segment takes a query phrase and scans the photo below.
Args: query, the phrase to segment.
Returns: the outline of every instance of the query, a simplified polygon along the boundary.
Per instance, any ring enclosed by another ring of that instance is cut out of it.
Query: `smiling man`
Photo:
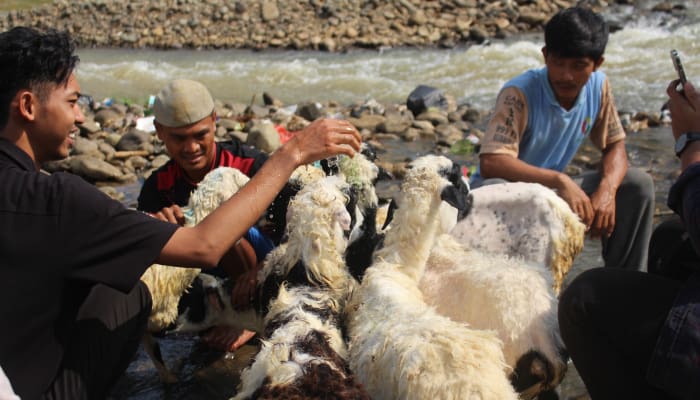
[[[588,227],[591,237],[602,237],[604,265],[646,271],[648,245],[651,233],[654,204],[654,192],[652,178],[641,170],[628,167],[624,132],[615,106],[611,87],[604,73],[599,70],[608,38],[607,24],[599,15],[586,8],[575,7],[559,11],[545,26],[544,68],[527,71],[506,83],[499,94],[494,111],[481,146],[479,170],[472,179],[473,186],[508,181],[537,182],[556,191]],[[562,172],[587,137],[602,153],[601,170],[588,172],[573,178]]]
[[[257,172],[268,158],[266,154],[240,142],[235,137],[228,141],[215,142],[217,116],[214,101],[209,91],[202,83],[187,79],[177,79],[171,81],[157,94],[153,108],[158,138],[163,141],[171,160],[152,173],[141,188],[137,208],[165,221],[182,225],[185,219],[181,207],[187,204],[191,194],[208,172],[217,167],[234,167],[250,177]],[[273,247],[273,242],[253,226],[233,247],[221,261],[219,267],[205,272],[222,277],[227,276],[237,282],[232,297],[237,304],[249,301],[248,293],[257,275],[257,267]],[[234,351],[253,337],[254,333],[246,330],[242,332],[230,327],[222,326],[213,328],[202,337],[204,342],[213,347],[228,351]]]
[[[81,88],[73,72],[78,62],[71,37],[66,33],[53,31],[42,32],[26,27],[16,27],[0,34],[0,128],[0,325],[0,365],[14,391],[23,399],[104,399],[132,359],[145,330],[152,303],[149,291],[139,278],[152,263],[186,267],[194,265],[212,269],[259,218],[283,187],[294,170],[302,165],[340,154],[352,156],[361,148],[360,133],[346,120],[318,120],[304,128],[275,152],[243,188],[194,227],[181,227],[125,207],[79,177],[68,173],[45,174],[39,169],[46,162],[65,158],[84,118],[78,103]]]

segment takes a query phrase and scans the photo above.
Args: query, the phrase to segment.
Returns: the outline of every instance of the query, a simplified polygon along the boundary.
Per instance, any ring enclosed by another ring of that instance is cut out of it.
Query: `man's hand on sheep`
[[[326,119],[318,119],[295,134],[293,138],[287,144],[296,147],[296,157],[298,165],[302,165],[338,154],[344,154],[351,157],[360,149],[361,135],[353,125],[349,122],[344,120]]]
[[[177,205],[173,205],[169,207],[165,207],[156,213],[150,213],[150,215],[158,219],[175,224],[180,225],[180,226],[184,225],[185,219],[184,214],[181,208]]]

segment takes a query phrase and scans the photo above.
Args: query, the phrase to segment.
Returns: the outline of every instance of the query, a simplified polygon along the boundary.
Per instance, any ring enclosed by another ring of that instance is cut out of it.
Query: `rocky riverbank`
[[[515,34],[540,31],[545,22],[560,9],[576,4],[577,0],[394,0],[388,1],[366,0],[318,0],[296,1],[272,0],[74,0],[57,0],[52,4],[29,10],[0,13],[0,31],[19,25],[28,25],[43,29],[52,28],[70,31],[80,47],[172,48],[210,48],[281,49],[342,51],[353,48],[421,47],[426,46],[450,47],[480,43],[491,38],[504,38]],[[686,7],[682,0],[673,3],[661,0],[651,3],[647,0],[585,0],[586,4],[601,11],[624,5],[633,5],[639,10],[626,18],[634,18],[646,12],[683,12]],[[609,17],[612,30],[619,29],[624,21]]]
[[[316,119],[324,117],[347,119],[361,132],[363,139],[380,151],[379,164],[400,178],[406,160],[392,148],[411,147],[410,143],[417,143],[420,152],[432,152],[446,154],[463,162],[472,169],[477,163],[477,151],[488,117],[488,112],[465,105],[458,105],[455,100],[438,89],[432,88],[426,96],[426,103],[407,100],[405,104],[382,104],[372,99],[357,104],[343,105],[332,102],[323,104],[314,102],[286,105],[264,92],[262,104],[248,104],[215,102],[218,118],[216,140],[228,140],[234,137],[263,151],[272,152],[287,138]],[[145,177],[169,160],[165,148],[155,134],[148,106],[123,103],[99,103],[86,96],[80,100],[85,116],[70,156],[63,160],[47,163],[43,168],[50,172],[67,171],[82,176],[116,199],[123,200],[123,193],[115,190],[115,186],[131,184]],[[633,116],[622,114],[628,132],[669,123],[664,113],[641,113]],[[574,174],[595,166],[599,159],[599,153],[586,144],[579,153],[567,172]],[[418,87],[413,93],[422,91]],[[390,154],[382,156],[384,150]]]

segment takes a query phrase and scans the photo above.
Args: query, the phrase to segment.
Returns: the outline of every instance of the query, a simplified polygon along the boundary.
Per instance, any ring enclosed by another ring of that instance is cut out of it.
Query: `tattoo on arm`
[[[522,100],[516,96],[511,95],[507,95],[504,99],[503,104],[510,107],[511,113],[512,115],[513,109],[514,107],[519,113],[524,111],[524,104]]]
[[[514,127],[514,115],[515,113],[513,107],[508,107],[508,115],[505,119],[503,123],[497,125],[495,129],[494,140],[495,141],[506,144],[512,144],[517,142],[517,136]]]

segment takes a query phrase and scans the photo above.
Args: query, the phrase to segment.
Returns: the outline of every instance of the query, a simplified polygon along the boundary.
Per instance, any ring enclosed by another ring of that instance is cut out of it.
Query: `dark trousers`
[[[47,392],[43,394],[43,399],[67,399],[74,400],[106,398],[115,383],[128,366],[138,348],[141,339],[145,331],[147,322],[151,309],[151,296],[145,285],[140,281],[128,295],[104,285],[95,285],[90,291],[78,312],[76,326],[65,351],[65,355],[56,378]]]
[[[594,268],[581,274],[561,293],[559,305],[559,323],[562,337],[573,362],[593,400],[608,399],[671,399],[668,395],[649,385],[646,380],[646,371],[660,330],[683,282],[646,273],[615,268]]]
[[[615,228],[610,238],[601,238],[602,248],[602,255],[606,267],[615,267],[630,270],[645,271],[647,266],[648,247],[652,233],[655,195],[653,181],[650,175],[637,168],[629,167],[627,172],[616,193],[615,222]],[[573,178],[589,196],[597,189],[602,175],[596,171],[590,171]]]
[[[654,274],[659,275],[678,280],[686,280],[692,273],[700,271],[700,258],[693,247],[689,237],[679,216],[675,215],[659,224],[652,234],[649,250],[648,272]]]

